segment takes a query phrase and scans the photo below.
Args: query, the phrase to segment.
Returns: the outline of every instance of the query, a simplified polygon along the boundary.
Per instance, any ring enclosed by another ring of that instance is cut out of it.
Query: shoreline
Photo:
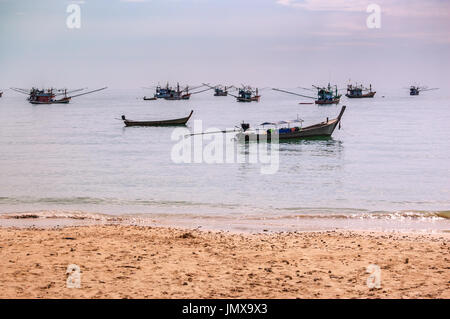
[[[0,227],[0,250],[2,257],[0,264],[0,298],[446,298],[450,298],[450,233],[431,234],[360,231],[336,231],[242,234],[194,229],[166,227],[107,225],[91,225],[40,229],[28,228]],[[81,288],[66,288],[66,271],[69,264],[77,264],[81,270]],[[381,273],[381,289],[367,287],[367,267],[372,264],[379,265]]]
[[[250,234],[292,232],[343,231],[396,232],[407,233],[436,233],[441,234],[450,232],[450,211],[432,212],[413,211],[396,214],[387,214],[383,213],[372,215],[337,215],[294,213],[287,215],[275,215],[257,216],[245,214],[233,215],[212,214],[208,215],[198,215],[190,213],[180,214],[176,213],[170,214],[155,213],[151,214],[108,214],[97,212],[62,210],[37,210],[5,213],[0,213],[0,227],[37,228],[46,228],[80,226],[99,226],[112,224],[126,226],[165,227],[169,228],[174,227],[182,229],[199,229],[207,231],[222,231],[237,234]]]

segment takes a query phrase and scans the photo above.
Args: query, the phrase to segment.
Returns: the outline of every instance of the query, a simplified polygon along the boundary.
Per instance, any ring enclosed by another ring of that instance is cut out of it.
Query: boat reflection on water
[[[308,150],[316,152],[322,152],[326,155],[332,153],[338,153],[342,152],[343,148],[343,141],[334,139],[331,137],[316,137],[314,138],[305,138],[299,139],[281,140],[279,141],[276,149],[281,153],[303,153]],[[267,147],[267,150],[270,151],[274,149],[272,143],[259,143],[255,142],[253,143],[236,143],[239,145],[238,148],[242,155],[248,155],[251,149],[257,149],[252,145],[257,145],[261,147]],[[263,145],[267,144],[267,146]],[[305,147],[298,147],[303,146]]]

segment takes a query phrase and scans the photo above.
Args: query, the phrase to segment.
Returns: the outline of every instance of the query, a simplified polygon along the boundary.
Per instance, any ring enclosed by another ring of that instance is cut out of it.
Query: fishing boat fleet
[[[270,140],[275,138],[279,140],[313,138],[326,138],[332,135],[336,127],[340,127],[341,120],[346,108],[345,104],[341,109],[337,117],[331,120],[327,119],[322,122],[304,127],[302,126],[303,120],[298,118],[294,120],[262,123],[254,128],[244,122],[235,130],[237,139],[245,141],[251,141]],[[191,88],[187,85],[182,88],[178,82],[174,88],[167,83],[164,87],[158,84],[155,88],[155,93],[150,97],[144,96],[142,100],[151,101],[161,99],[174,101],[179,100],[189,100],[191,95],[213,90],[213,96],[218,97],[232,96],[239,102],[259,102],[261,97],[259,89],[243,84],[240,88],[233,85],[212,85],[205,83]],[[315,96],[272,87],[272,90],[314,100],[310,102],[302,102],[298,104],[305,104],[328,105],[339,104],[342,96],[339,91],[346,90],[345,96],[350,99],[359,98],[373,98],[377,92],[372,90],[371,83],[368,88],[361,84],[348,84],[346,89],[338,89],[337,85],[331,85],[329,82],[327,86],[312,85],[312,88],[297,88],[311,92],[316,92]],[[65,89],[39,89],[34,87],[29,90],[20,88],[10,88],[14,91],[27,95],[28,102],[32,104],[68,104],[73,98],[105,90],[105,87],[89,91],[85,88],[71,90]],[[173,119],[131,120],[122,115],[121,119],[126,127],[147,126],[171,126],[186,125],[194,113],[193,109],[187,116]],[[425,86],[413,85],[409,87],[411,97],[415,96],[424,91],[436,90],[438,88],[429,88]],[[0,91],[1,98],[4,91]]]

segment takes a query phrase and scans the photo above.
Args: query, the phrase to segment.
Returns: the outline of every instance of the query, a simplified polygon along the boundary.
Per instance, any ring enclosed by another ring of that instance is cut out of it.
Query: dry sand
[[[449,234],[432,235],[361,232],[320,232],[244,235],[153,227],[119,226],[103,226],[73,227],[54,229],[26,229],[0,228],[0,298],[7,298],[450,298],[450,253]],[[66,288],[66,270],[69,264],[77,264],[81,269],[81,288]],[[370,264],[377,264],[381,269],[381,289],[369,289],[366,282],[369,275],[365,268]]]

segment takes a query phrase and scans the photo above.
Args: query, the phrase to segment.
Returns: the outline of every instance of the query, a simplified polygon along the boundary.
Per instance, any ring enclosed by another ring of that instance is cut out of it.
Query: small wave
[[[413,220],[429,220],[450,219],[450,211],[408,211],[386,212],[377,211],[371,212],[366,211],[358,213],[353,212],[351,213],[317,213],[277,214],[263,213],[250,215],[243,213],[238,215],[222,213],[218,214],[178,213],[153,213],[110,215],[109,214],[74,211],[45,210],[41,211],[6,213],[0,214],[0,218],[9,219],[60,219],[89,220],[107,222],[119,222],[142,219],[142,220],[158,218],[166,219],[167,218],[201,220],[239,220],[246,221],[292,220],[305,219],[327,219],[331,220],[335,219],[339,220],[346,219],[350,220],[354,219],[365,220],[400,220],[404,219]]]
[[[115,216],[97,213],[93,213],[74,211],[39,211],[37,212],[26,212],[8,213],[0,214],[0,218],[9,219],[38,219],[36,218],[45,219],[62,219],[85,220],[101,221],[114,222],[119,222],[124,220],[124,218],[119,216]]]
[[[384,211],[375,211],[371,212],[366,210],[362,210],[357,213],[356,212],[348,213],[334,213],[330,212],[324,213],[303,213],[287,215],[271,216],[263,217],[263,219],[388,219],[386,220],[393,219],[435,219],[450,218],[450,211],[398,211],[394,212]],[[253,219],[260,219],[258,216]],[[354,211],[358,210],[352,209]]]

